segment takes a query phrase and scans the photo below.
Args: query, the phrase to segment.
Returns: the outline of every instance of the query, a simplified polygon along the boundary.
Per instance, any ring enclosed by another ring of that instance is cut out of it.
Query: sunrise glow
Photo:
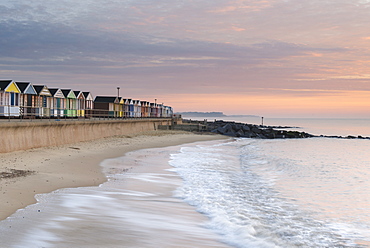
[[[157,99],[173,107],[175,111],[221,111],[227,114],[248,114],[283,117],[332,117],[365,118],[370,117],[370,62],[370,34],[368,30],[368,12],[370,3],[366,1],[278,1],[274,0],[260,1],[197,1],[171,2],[158,0],[149,2],[84,0],[77,3],[71,0],[60,2],[49,1],[45,3],[6,0],[1,3],[0,30],[2,37],[0,49],[0,78],[80,90],[89,90],[94,95],[114,95],[117,86],[121,87],[123,96],[138,99]]]

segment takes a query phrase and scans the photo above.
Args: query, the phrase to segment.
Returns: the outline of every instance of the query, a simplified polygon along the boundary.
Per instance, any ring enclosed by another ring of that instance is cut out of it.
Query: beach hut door
[[[13,92],[11,92],[10,95],[10,105],[13,106],[17,106],[18,104],[18,94],[17,94]]]

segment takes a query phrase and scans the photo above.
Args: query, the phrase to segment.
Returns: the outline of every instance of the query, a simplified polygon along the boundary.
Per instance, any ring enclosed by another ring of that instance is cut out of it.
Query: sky
[[[174,107],[174,112],[193,111],[220,111],[226,114],[241,114],[271,117],[307,117],[370,118],[370,0],[170,0],[1,0],[0,7],[0,78],[18,81],[29,81],[36,85],[89,91],[94,95],[117,95],[117,87],[121,87],[119,96],[161,103]]]

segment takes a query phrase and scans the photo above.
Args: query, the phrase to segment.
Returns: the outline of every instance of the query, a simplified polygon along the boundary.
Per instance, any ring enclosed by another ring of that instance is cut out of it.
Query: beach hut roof
[[[73,91],[76,97],[76,98],[81,99],[81,98],[85,99],[84,95],[83,95],[82,91]]]
[[[13,80],[0,80],[0,90],[8,92],[13,92],[20,93],[20,91],[18,87],[14,82]]]
[[[5,90],[9,85],[12,81],[13,80],[0,80],[0,90]]]
[[[116,103],[118,101],[119,103],[119,101],[117,97],[107,96],[96,96],[94,102],[109,103]]]
[[[62,93],[61,89],[57,88],[49,88],[49,90],[53,97],[58,98],[65,98],[63,93]]]
[[[124,98],[123,97],[121,101],[125,104],[126,104],[130,103],[128,101],[131,99]]]
[[[46,86],[44,85],[33,85],[33,86],[37,93],[39,95],[52,96],[50,92]]]
[[[19,89],[21,93],[33,95],[37,95],[37,92],[36,91],[30,82],[15,82]]]
[[[86,100],[93,100],[93,98],[90,92],[82,92]]]
[[[67,98],[76,99],[76,95],[74,93],[71,89],[61,89],[62,92],[65,98]]]

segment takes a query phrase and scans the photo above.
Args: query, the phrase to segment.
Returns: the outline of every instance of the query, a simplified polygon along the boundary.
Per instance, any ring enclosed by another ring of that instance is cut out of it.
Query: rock
[[[242,129],[244,132],[248,132],[251,131],[250,127],[248,125],[244,125],[243,124]]]
[[[231,132],[232,130],[232,125],[231,124],[227,124],[222,127],[225,129],[225,132]]]
[[[233,137],[236,137],[236,132],[234,131],[230,131],[225,133],[223,134],[225,135]]]
[[[218,127],[217,130],[220,134],[225,134],[227,131],[228,130],[224,127]]]
[[[258,127],[253,127],[251,130],[252,132],[257,133],[262,133],[261,129],[257,128]]]
[[[257,133],[256,136],[261,139],[267,139],[267,137],[260,133]]]
[[[241,130],[240,130],[236,132],[235,135],[237,137],[243,137],[244,136],[244,132]]]

